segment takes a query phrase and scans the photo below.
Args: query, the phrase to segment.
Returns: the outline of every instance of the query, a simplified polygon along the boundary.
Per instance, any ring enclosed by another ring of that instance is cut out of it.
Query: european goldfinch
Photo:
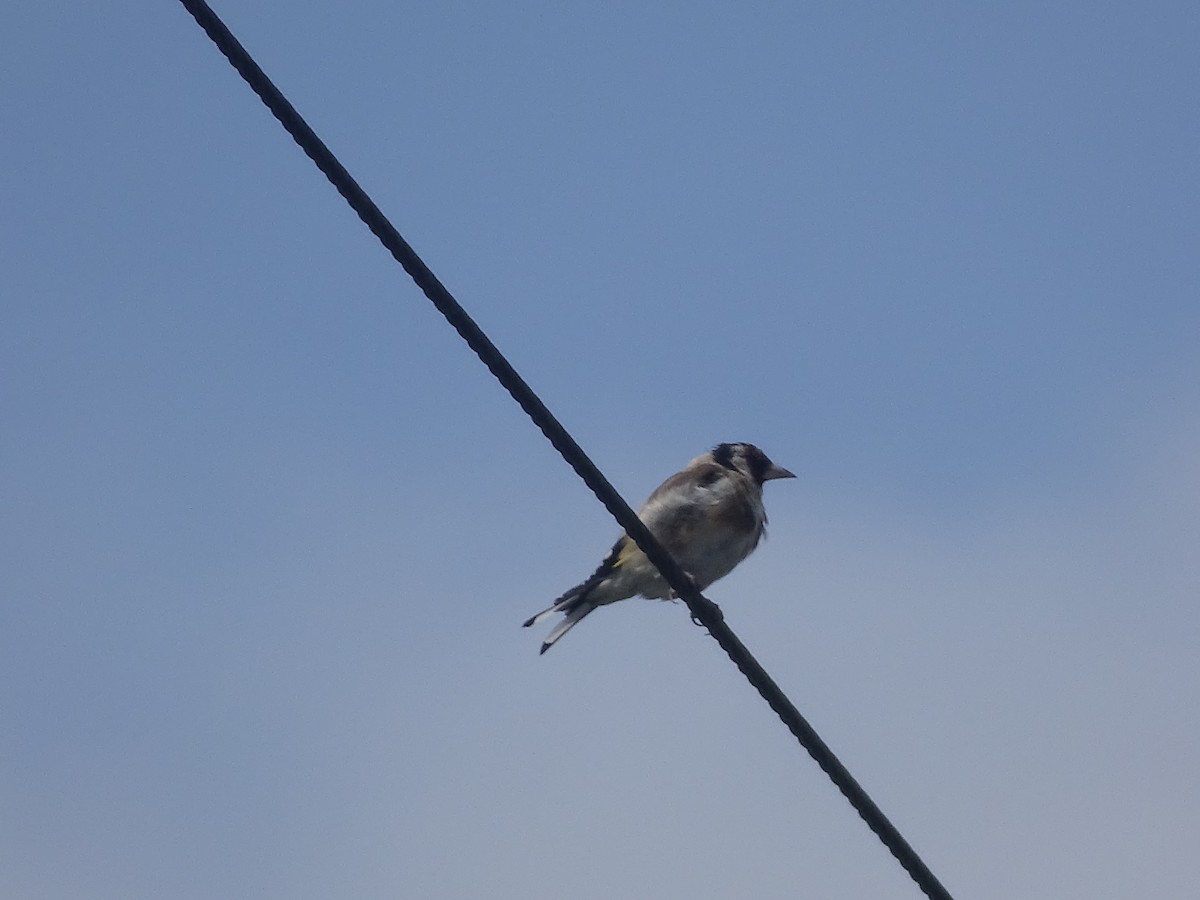
[[[768,523],[761,494],[767,480],[796,477],[793,473],[773,463],[758,447],[747,443],[722,443],[662,483],[650,496],[637,515],[701,590],[728,574],[756,548]],[[639,547],[623,533],[597,570],[586,580],[563,594],[553,605],[523,622],[526,628],[556,613],[566,614],[542,643],[541,654],[597,607],[639,595],[650,599],[672,599],[673,592]]]

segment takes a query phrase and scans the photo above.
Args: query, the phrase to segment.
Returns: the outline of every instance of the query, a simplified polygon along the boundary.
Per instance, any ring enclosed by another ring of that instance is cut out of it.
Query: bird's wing
[[[728,470],[714,462],[699,462],[672,476],[655,489],[639,512],[639,517],[672,554],[677,556],[691,541],[698,530],[705,527],[706,519],[710,519],[715,509],[727,502],[732,489]]]

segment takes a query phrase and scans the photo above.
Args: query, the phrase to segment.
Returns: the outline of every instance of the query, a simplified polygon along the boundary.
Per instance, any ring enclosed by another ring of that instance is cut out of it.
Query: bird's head
[[[768,480],[796,477],[794,473],[773,463],[762,450],[753,444],[738,442],[718,444],[712,451],[713,460],[721,465],[739,472],[748,477],[760,486]]]

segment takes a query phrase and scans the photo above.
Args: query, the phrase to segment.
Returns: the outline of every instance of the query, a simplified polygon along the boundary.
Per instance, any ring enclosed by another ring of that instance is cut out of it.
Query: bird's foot
[[[721,608],[714,602],[702,596],[698,597],[699,605],[712,621],[723,622],[724,618]],[[692,620],[695,625],[703,627],[707,627],[707,623],[701,620],[695,610],[691,610],[690,615]]]

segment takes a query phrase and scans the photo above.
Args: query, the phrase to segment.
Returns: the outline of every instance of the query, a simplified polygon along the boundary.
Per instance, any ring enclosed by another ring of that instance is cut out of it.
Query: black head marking
[[[748,469],[753,478],[760,484],[764,482],[764,477],[773,464],[765,454],[757,447],[753,445],[744,445],[744,453]]]
[[[714,461],[725,468],[734,469],[733,461],[734,453],[741,445],[730,443],[721,443],[714,448],[712,452]]]

